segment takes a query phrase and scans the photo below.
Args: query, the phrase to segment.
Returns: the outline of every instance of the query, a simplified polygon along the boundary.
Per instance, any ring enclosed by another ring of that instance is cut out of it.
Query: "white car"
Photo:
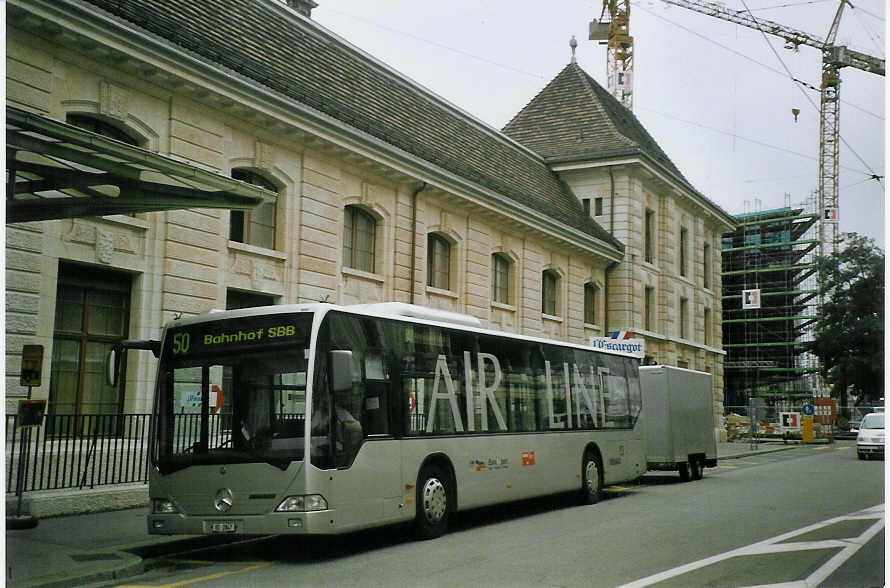
[[[865,459],[875,455],[884,458],[884,445],[885,441],[884,428],[884,413],[871,413],[864,416],[860,424],[857,440],[857,451],[859,459]]]

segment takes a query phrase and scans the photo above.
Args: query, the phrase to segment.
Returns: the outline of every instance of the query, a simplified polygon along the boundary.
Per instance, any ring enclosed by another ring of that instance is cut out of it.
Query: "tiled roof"
[[[287,8],[272,1],[240,0],[81,0],[174,44],[200,59],[222,66],[472,182],[481,185],[564,224],[623,250],[623,246],[583,212],[580,202],[541,159],[523,149],[495,129],[486,126],[333,35],[310,20],[284,15]]]
[[[575,63],[570,63],[521,111],[503,128],[504,133],[541,155],[550,163],[584,160],[594,160],[634,155],[647,157],[663,167],[670,175],[694,191],[690,184],[633,114]]]

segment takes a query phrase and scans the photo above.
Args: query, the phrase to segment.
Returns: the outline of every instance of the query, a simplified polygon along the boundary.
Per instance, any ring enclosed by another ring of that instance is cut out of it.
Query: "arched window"
[[[120,126],[115,125],[100,117],[88,114],[80,113],[68,113],[66,116],[66,122],[71,125],[133,146],[139,146],[142,142],[138,136],[134,133],[129,132]]]
[[[554,270],[545,270],[542,274],[542,312],[547,315],[556,316],[558,312],[558,298],[559,276]]]
[[[587,282],[584,287],[584,322],[588,324],[596,324],[596,309],[598,302],[599,289],[593,282]]]
[[[504,304],[509,304],[509,298],[510,290],[509,286],[510,276],[510,269],[511,263],[508,257],[499,253],[494,253],[491,257],[491,289],[492,301]]]
[[[230,240],[271,249],[275,249],[276,215],[276,202],[263,204],[252,210],[232,210],[230,224]],[[232,178],[276,192],[278,188],[273,183],[263,176],[249,169],[236,168],[232,170]]]
[[[428,256],[428,278],[427,285],[431,287],[446,290],[450,289],[451,244],[444,236],[433,233],[428,236],[427,250]]]
[[[372,215],[358,207],[350,205],[344,209],[344,235],[343,266],[368,272],[375,272],[375,264],[376,220]]]

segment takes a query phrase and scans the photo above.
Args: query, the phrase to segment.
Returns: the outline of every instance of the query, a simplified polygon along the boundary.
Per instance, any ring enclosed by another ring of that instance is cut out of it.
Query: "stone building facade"
[[[573,61],[561,72],[503,129],[505,133],[537,152],[580,199],[586,212],[626,246],[623,262],[607,269],[607,315],[603,324],[608,331],[628,330],[645,340],[646,364],[660,363],[713,373],[715,416],[722,417],[723,399],[722,301],[720,263],[721,235],[735,225],[733,218],[693,187],[636,118]]]
[[[642,333],[657,361],[710,370],[720,379],[719,258],[710,261],[711,288],[701,284],[706,267],[700,244],[725,230],[722,212],[683,182],[641,157],[632,161],[599,160],[565,167],[520,138],[488,127],[276,0],[193,1],[11,0],[7,5],[7,107],[103,135],[228,178],[233,178],[277,192],[277,201],[248,210],[197,208],[8,224],[6,234],[6,396],[8,413],[27,391],[18,384],[23,344],[44,345],[43,384],[33,395],[49,399],[50,413],[149,412],[156,363],[150,354],[130,354],[122,386],[110,389],[101,378],[104,352],[116,340],[158,338],[163,324],[179,315],[192,315],[214,308],[322,301],[346,304],[400,301],[471,314],[492,328],[580,343],[619,327]],[[657,260],[644,264],[639,232],[649,209],[657,212]],[[677,239],[688,230],[688,276],[677,277]],[[644,329],[644,282],[657,289],[651,328]],[[601,214],[585,213],[584,199],[607,198]],[[680,330],[676,318],[679,301],[686,300],[688,331]],[[711,309],[710,340],[703,337],[705,308]]]
[[[16,0],[8,5],[7,54],[7,106],[76,126],[88,119],[92,130],[222,175],[266,186],[278,193],[276,204],[238,213],[202,208],[9,224],[7,228],[7,411],[27,392],[18,385],[22,345],[44,345],[43,387],[33,391],[59,413],[148,412],[156,362],[149,354],[130,354],[122,390],[105,387],[101,366],[105,350],[117,338],[158,338],[162,325],[174,317],[234,306],[325,301],[340,303],[401,301],[472,314],[493,328],[581,342],[604,329],[582,322],[585,284],[604,283],[606,266],[621,260],[624,247],[584,214],[580,204],[537,155],[427,91],[278,2],[216,2],[67,2],[59,4]],[[252,44],[237,45],[234,23],[249,28],[265,54],[251,54]],[[278,50],[318,62],[318,72],[282,63]],[[203,11],[203,25],[190,31],[191,10]],[[552,307],[541,307],[544,274]],[[492,295],[493,263],[498,263],[498,296]],[[283,67],[275,81],[258,72]],[[188,35],[195,50],[183,48],[178,35]]]

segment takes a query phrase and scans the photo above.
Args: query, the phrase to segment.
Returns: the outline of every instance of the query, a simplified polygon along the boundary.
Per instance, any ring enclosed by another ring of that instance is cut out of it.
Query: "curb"
[[[144,483],[102,486],[98,488],[49,490],[27,492],[23,497],[22,505],[24,514],[29,514],[38,519],[113,511],[148,506],[150,502],[148,496],[148,486]],[[15,512],[17,505],[17,496],[6,494],[6,513]]]
[[[134,575],[143,569],[143,558],[124,552],[114,551],[96,555],[109,555],[124,561],[111,565],[98,565],[93,567],[75,571],[61,572],[24,580],[20,582],[10,582],[6,585],[12,588],[61,588],[103,581],[115,580]],[[92,555],[88,553],[83,555]]]
[[[736,459],[741,458],[767,454],[785,451],[800,447],[803,445],[793,444],[795,445],[790,445],[772,448],[769,449],[755,450],[723,456],[718,456],[718,462],[722,460]]]

